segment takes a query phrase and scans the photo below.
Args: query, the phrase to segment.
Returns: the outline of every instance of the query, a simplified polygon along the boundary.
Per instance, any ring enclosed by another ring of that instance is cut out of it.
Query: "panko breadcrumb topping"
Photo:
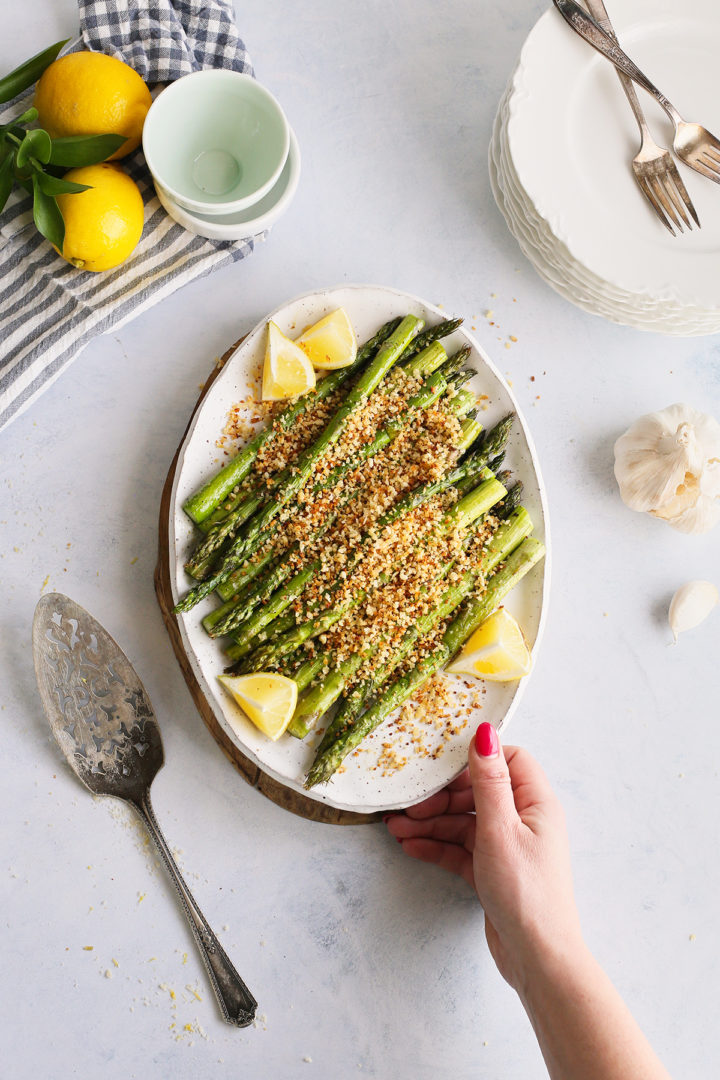
[[[483,685],[473,679],[459,683],[439,672],[420,688],[413,698],[406,702],[395,717],[385,725],[380,750],[373,768],[387,776],[404,768],[410,756],[437,759],[444,753],[449,741],[466,730],[472,717],[477,722],[477,711],[482,708]]]
[[[221,438],[215,444],[220,448],[226,448],[228,443],[244,442],[251,438],[260,423],[267,423],[271,421],[275,406],[275,402],[262,402],[257,400],[253,394],[234,403],[230,408]]]
[[[437,646],[447,626],[448,619],[423,636],[417,632],[417,622],[434,610],[447,590],[469,571],[478,572],[486,546],[500,522],[490,514],[474,531],[448,528],[443,519],[460,494],[451,487],[384,525],[382,518],[406,493],[444,477],[460,457],[461,423],[448,406],[454,390],[427,409],[408,412],[408,402],[423,382],[396,368],[350,418],[338,441],[324,457],[292,504],[283,507],[267,546],[257,552],[260,559],[270,544],[281,562],[288,562],[293,575],[317,559],[321,566],[291,608],[297,624],[333,612],[323,632],[305,642],[301,657],[324,656],[323,675],[358,654],[362,662],[344,686],[344,696],[360,692],[363,682],[391,663],[401,644],[408,645],[402,660],[392,672],[394,678],[413,668]],[[447,739],[465,727],[467,719],[456,720],[446,678],[434,677],[407,703],[391,724],[376,766],[386,774],[404,766],[410,753],[436,757],[443,753]],[[282,470],[294,470],[303,451],[312,444],[341,404],[343,391],[309,405],[286,432],[275,419],[276,433],[260,450],[253,473],[271,488]],[[394,424],[393,437],[385,448],[363,461],[363,451],[388,424]],[[248,416],[247,398],[232,409],[225,434],[240,437],[240,415]],[[250,408],[251,424],[262,418],[259,411]],[[243,493],[242,483],[229,498]],[[333,469],[343,472],[334,483]],[[482,572],[476,588],[484,589]]]

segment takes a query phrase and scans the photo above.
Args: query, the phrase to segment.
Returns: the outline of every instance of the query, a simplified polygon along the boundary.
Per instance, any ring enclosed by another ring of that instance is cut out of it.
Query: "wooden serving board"
[[[156,595],[173,648],[192,697],[204,722],[229,759],[245,780],[278,805],[304,818],[325,823],[346,825],[368,823],[381,819],[381,814],[363,814],[334,808],[287,787],[269,775],[241,752],[220,725],[192,670],[184,649],[173,607],[170,570],[169,516],[171,495],[180,451],[196,411],[227,360],[235,351],[243,339],[239,340],[226,351],[209,376],[199,397],[172,462],[164,486],[160,506],[158,559],[154,576]]]

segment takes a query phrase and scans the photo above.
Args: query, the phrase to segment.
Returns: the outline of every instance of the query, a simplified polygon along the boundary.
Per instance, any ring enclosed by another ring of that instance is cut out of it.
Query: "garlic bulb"
[[[720,595],[717,588],[711,582],[699,580],[689,582],[682,586],[675,592],[670,605],[668,616],[669,622],[676,644],[680,633],[696,627],[708,616],[720,600]]]
[[[661,411],[647,414],[639,418],[615,443],[615,474],[623,501],[632,509],[647,512],[666,521],[675,528],[687,533],[700,533],[708,531],[720,520],[720,424],[712,417],[684,404],[674,404]]]

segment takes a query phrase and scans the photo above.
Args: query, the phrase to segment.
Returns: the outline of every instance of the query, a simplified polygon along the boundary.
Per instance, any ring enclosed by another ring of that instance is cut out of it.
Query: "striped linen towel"
[[[191,280],[245,257],[253,250],[253,239],[234,242],[212,241],[189,233],[170,219],[158,201],[140,150],[121,162],[141,189],[145,206],[143,236],[130,261],[116,269],[99,274],[79,271],[66,263],[34,228],[29,197],[23,191],[14,191],[0,219],[0,429],[32,403],[53,382],[94,336],[115,329]],[[204,67],[225,67],[252,74],[250,59],[235,26],[230,0],[79,0],[81,36],[63,51],[90,49],[111,54],[132,65],[149,85],[168,81]],[[33,88],[0,109],[0,124],[21,113],[32,102]]]

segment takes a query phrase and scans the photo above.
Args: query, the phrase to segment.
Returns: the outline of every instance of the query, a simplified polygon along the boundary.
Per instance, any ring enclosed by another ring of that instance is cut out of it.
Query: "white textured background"
[[[712,1076],[719,1056],[718,811],[720,615],[671,649],[664,614],[674,587],[692,577],[720,578],[717,537],[687,538],[623,508],[612,477],[612,440],[639,414],[681,399],[720,415],[719,348],[715,339],[671,340],[608,325],[563,303],[527,267],[490,198],[485,156],[494,110],[525,36],[545,5],[515,1],[493,8],[463,0],[355,4],[352,0],[238,4],[238,18],[260,78],[282,99],[302,147],[304,171],[293,208],[251,258],[184,289],[117,333],[95,341],[49,391],[0,437],[0,639],[3,979],[3,1067],[18,1080],[244,1077],[260,1080],[352,1077],[535,1080],[546,1075],[529,1024],[486,953],[480,909],[465,884],[404,858],[381,826],[344,829],[314,825],[287,814],[244,785],[196,715],[164,630],[152,587],[158,505],[164,477],[202,383],[216,356],[276,304],[316,286],[363,280],[404,288],[466,316],[489,353],[509,376],[532,425],[549,491],[554,543],[554,583],[546,639],[511,736],[541,758],[567,809],[581,913],[588,938],[673,1074],[688,1080]],[[104,623],[137,665],[161,720],[167,761],[153,788],[156,811],[207,916],[260,1002],[258,1027],[239,1032],[222,1025],[170,886],[122,805],[90,798],[61,762],[38,704],[29,645],[32,611],[44,586],[69,593]],[[72,0],[27,0],[0,43],[0,70],[77,29]]]

